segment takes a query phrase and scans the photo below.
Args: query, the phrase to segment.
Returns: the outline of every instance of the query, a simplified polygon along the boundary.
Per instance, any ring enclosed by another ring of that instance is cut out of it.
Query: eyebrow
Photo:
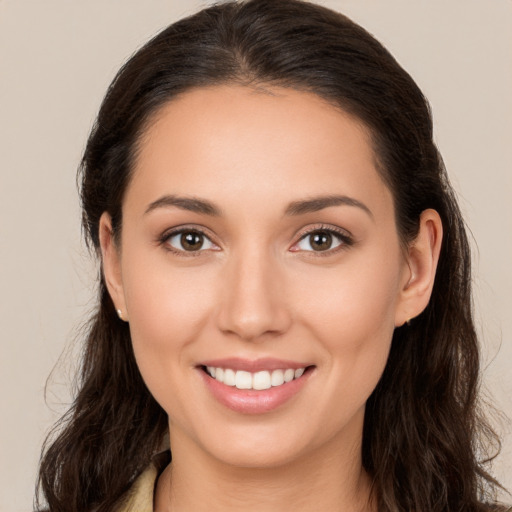
[[[165,195],[150,204],[144,213],[147,214],[156,209],[168,207],[176,207],[185,210],[211,216],[221,216],[221,210],[212,203],[206,200],[192,197],[185,197],[173,195]]]
[[[326,208],[334,206],[348,206],[360,208],[365,212],[373,219],[373,214],[369,208],[363,203],[353,198],[343,195],[331,195],[327,196],[319,196],[304,200],[291,202],[285,211],[285,215],[294,216],[319,211]]]
[[[326,208],[336,206],[349,206],[359,208],[365,212],[373,219],[373,214],[369,208],[363,203],[353,198],[343,195],[330,195],[328,196],[320,196],[292,202],[288,205],[285,211],[285,216],[296,216],[319,211]],[[152,202],[145,211],[145,215],[158,208],[175,207],[185,210],[205,215],[218,217],[222,215],[222,211],[210,201],[193,197],[187,197],[172,195],[165,195],[160,198]]]

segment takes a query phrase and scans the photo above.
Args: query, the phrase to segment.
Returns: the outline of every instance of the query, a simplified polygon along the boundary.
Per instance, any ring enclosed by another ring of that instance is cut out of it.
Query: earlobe
[[[127,315],[124,297],[119,250],[114,239],[110,215],[104,211],[100,219],[99,226],[99,234],[103,272],[106,285],[118,314],[121,319],[127,321]]]
[[[399,303],[396,312],[395,325],[400,326],[417,316],[425,309],[429,302],[433,287],[440,253],[443,233],[442,222],[438,212],[432,209],[427,209],[420,215],[420,224],[417,238],[408,246],[406,257],[409,270],[402,286]]]

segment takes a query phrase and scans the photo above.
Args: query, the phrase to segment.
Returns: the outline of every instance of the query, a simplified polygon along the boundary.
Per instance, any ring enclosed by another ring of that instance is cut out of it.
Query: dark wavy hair
[[[371,133],[378,171],[393,194],[398,234],[405,245],[416,237],[421,211],[431,207],[442,217],[444,237],[433,293],[427,309],[409,325],[395,329],[388,364],[366,407],[362,448],[363,465],[373,481],[373,492],[379,511],[480,511],[493,501],[498,484],[485,470],[491,451],[499,451],[499,441],[481,413],[478,400],[479,374],[479,350],[472,315],[470,256],[464,223],[433,138],[429,104],[413,80],[379,42],[349,18],[320,6],[297,0],[252,0],[214,5],[166,28],[131,57],[116,76],[107,93],[87,144],[79,172],[83,213],[83,225],[89,246],[99,255],[99,218],[105,211],[111,215],[115,237],[121,232],[123,195],[130,180],[140,136],[162,106],[186,90],[219,84],[270,85],[312,92],[360,119]],[[160,446],[168,427],[166,414],[146,388],[135,362],[128,325],[119,320],[100,274],[98,307],[90,322],[83,353],[77,393],[73,405],[48,438],[41,459],[38,488],[52,512],[112,511],[122,502],[135,479],[142,472]]]

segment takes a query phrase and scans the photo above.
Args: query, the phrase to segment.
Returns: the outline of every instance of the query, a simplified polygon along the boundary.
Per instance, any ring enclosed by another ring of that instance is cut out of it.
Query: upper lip
[[[253,360],[244,359],[242,358],[232,357],[230,358],[226,358],[203,361],[197,366],[207,366],[226,369],[231,369],[237,371],[247,371],[252,373],[260,371],[271,371],[279,369],[294,369],[305,368],[312,365],[309,364],[295,361],[272,358],[261,358]]]

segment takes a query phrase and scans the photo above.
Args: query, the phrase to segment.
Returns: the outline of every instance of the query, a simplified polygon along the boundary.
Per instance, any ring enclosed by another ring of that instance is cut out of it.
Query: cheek
[[[340,344],[360,335],[362,343],[366,338],[366,334],[383,330],[388,333],[393,331],[395,312],[399,300],[400,274],[399,256],[381,257],[377,254],[374,258],[355,258],[336,269],[330,269],[327,273],[323,268],[307,273],[307,281],[301,280],[301,289],[295,293],[301,297],[301,307],[305,312],[309,311],[305,317],[309,319],[329,337],[329,332]]]
[[[184,343],[193,336],[195,330],[200,328],[204,312],[211,300],[208,294],[210,287],[206,285],[212,280],[212,270],[206,267],[181,268],[171,264],[166,254],[158,251],[148,255],[147,251],[125,250],[126,257],[123,261],[123,285],[130,321],[138,338],[145,343],[167,346],[171,344],[173,339],[181,339]]]
[[[375,257],[357,260],[323,276],[318,272],[309,274],[309,281],[303,289],[296,292],[302,294],[301,308],[303,312],[302,317],[308,329],[322,344],[326,359],[332,368],[332,383],[343,395],[343,400],[354,401],[355,406],[362,404],[374,389],[385,367],[395,326],[395,312],[399,298],[401,269],[399,256],[393,255],[382,258],[376,250]],[[350,384],[350,390],[340,384],[339,380]]]
[[[173,269],[165,261],[165,257],[156,260],[140,257],[136,254],[129,254],[126,250],[127,257],[123,263],[126,269],[123,279],[125,298],[129,315],[130,329],[135,356],[141,373],[149,389],[165,410],[169,410],[170,404],[165,402],[171,397],[167,386],[175,380],[175,388],[179,389],[178,369],[191,363],[187,358],[187,348],[198,338],[208,316],[208,311],[212,301],[210,288],[205,286],[205,282],[211,281],[211,276],[206,276],[204,271],[197,268],[192,271]]]

